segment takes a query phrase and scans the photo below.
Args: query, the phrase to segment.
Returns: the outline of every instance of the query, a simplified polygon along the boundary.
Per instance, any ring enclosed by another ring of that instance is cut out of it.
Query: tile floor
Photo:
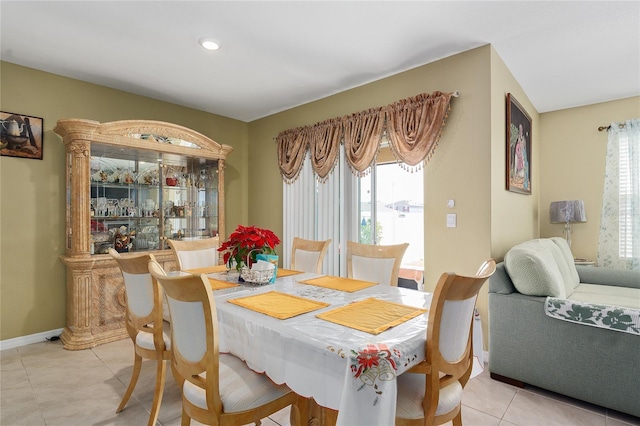
[[[73,426],[146,425],[151,404],[155,371],[153,362],[145,361],[139,382],[127,408],[117,415],[115,411],[128,384],[132,368],[132,344],[126,339],[82,351],[66,351],[59,341],[38,343],[0,352],[0,426]],[[574,400],[534,388],[521,389],[492,380],[486,371],[470,381],[464,391],[463,418],[465,426],[571,426],[609,426],[640,425],[640,419]],[[167,381],[158,423],[163,426],[180,425],[181,404],[179,391],[168,368]],[[288,408],[262,421],[263,426],[289,425]]]

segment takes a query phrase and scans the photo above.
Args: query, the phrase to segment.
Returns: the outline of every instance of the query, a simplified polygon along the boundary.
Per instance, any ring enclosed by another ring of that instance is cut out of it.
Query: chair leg
[[[184,409],[183,408],[181,422],[181,426],[190,426],[191,420],[190,418]]]
[[[148,426],[153,426],[156,424],[163,395],[165,379],[166,368],[166,364],[164,360],[160,359],[157,362],[156,380],[154,396],[149,419]]]
[[[141,370],[142,364],[142,357],[135,353],[134,364],[131,379],[129,385],[121,402],[116,411],[117,414],[122,411],[125,407],[134,389],[138,379]]]
[[[452,422],[453,426],[462,426],[462,421],[461,417],[462,411],[460,406],[460,410],[457,414],[452,420]]]

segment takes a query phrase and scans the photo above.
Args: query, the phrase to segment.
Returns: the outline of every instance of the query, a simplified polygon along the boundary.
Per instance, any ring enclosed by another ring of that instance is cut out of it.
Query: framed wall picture
[[[0,111],[0,155],[4,156],[28,158],[31,159],[42,159],[43,155],[43,119],[26,115],[15,113]]]
[[[506,187],[508,191],[531,195],[531,174],[532,140],[531,136],[532,126],[532,120],[529,115],[511,93],[508,93],[506,99]]]

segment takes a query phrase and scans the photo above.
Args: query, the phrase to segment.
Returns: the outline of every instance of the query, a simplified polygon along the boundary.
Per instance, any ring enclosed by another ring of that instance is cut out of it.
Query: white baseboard
[[[63,332],[63,328],[58,329],[19,337],[0,341],[0,351],[7,349],[10,349],[44,341],[49,338],[54,336],[58,336]]]

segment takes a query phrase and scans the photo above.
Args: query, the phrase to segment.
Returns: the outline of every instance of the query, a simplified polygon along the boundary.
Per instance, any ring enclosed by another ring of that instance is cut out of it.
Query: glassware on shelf
[[[107,215],[107,201],[106,197],[98,197],[96,202],[97,216],[103,217]]]
[[[152,199],[146,199],[145,201],[144,199],[142,210],[143,208],[143,216],[146,217],[152,217],[155,210],[155,205],[156,207],[155,201]]]

